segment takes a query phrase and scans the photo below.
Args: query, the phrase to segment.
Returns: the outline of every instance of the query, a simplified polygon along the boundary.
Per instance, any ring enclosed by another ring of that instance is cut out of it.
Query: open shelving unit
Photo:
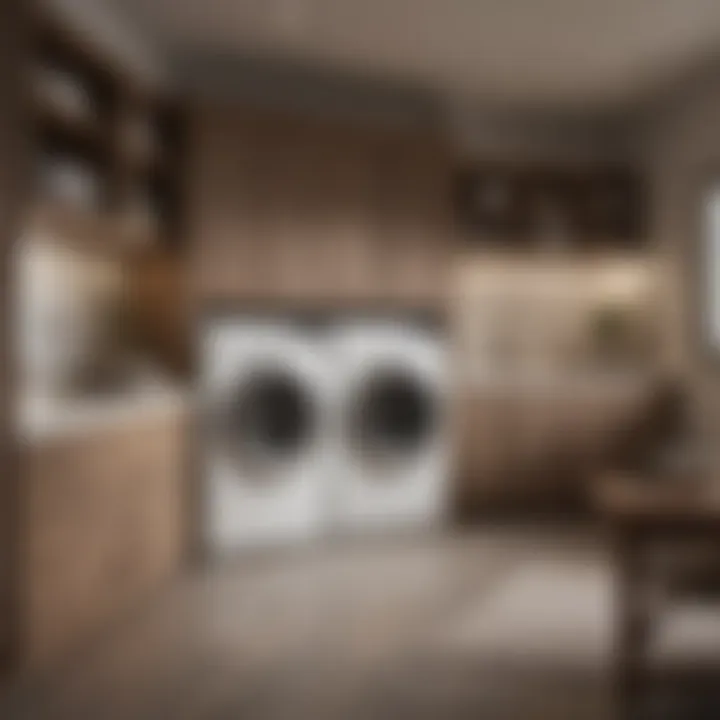
[[[183,201],[182,194],[184,130],[183,111],[179,102],[144,84],[94,44],[92,38],[67,26],[47,8],[38,8],[33,19],[32,119],[35,142],[34,164],[35,198],[33,220],[57,238],[93,251],[124,252],[164,249],[176,246],[181,239]]]
[[[582,167],[568,167],[552,165],[516,165],[493,162],[477,162],[459,172],[456,188],[456,216],[469,246],[526,252],[531,250],[588,251],[641,251],[645,242],[645,193],[643,179],[632,167],[598,163]]]

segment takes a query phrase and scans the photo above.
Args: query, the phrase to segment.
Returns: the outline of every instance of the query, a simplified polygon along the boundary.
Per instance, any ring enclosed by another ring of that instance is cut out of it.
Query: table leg
[[[643,665],[650,626],[650,611],[647,595],[647,584],[643,537],[638,531],[625,530],[617,532],[615,540],[616,586],[616,645],[615,652],[616,674],[615,678],[619,715],[623,718],[632,718],[636,709],[639,692],[642,686]]]

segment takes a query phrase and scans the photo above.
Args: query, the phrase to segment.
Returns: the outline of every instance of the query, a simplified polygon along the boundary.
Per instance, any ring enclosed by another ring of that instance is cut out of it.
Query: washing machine
[[[339,467],[333,486],[333,516],[336,529],[355,532],[441,525],[446,516],[449,494],[450,451],[449,408],[450,401],[449,360],[444,334],[432,324],[398,320],[341,323],[334,331],[332,345],[340,380],[339,400],[341,437]]]
[[[221,318],[206,322],[202,344],[203,437],[202,441],[205,496],[204,524],[207,544],[213,554],[255,546],[300,542],[316,537],[322,533],[326,509],[328,474],[329,409],[331,402],[331,374],[327,354],[312,331],[291,321],[277,321]]]

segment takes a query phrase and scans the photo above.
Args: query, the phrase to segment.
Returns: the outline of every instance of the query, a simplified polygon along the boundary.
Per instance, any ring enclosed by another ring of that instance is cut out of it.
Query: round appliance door
[[[348,430],[352,449],[358,460],[366,465],[400,467],[410,464],[422,456],[432,442],[439,425],[440,415],[439,399],[429,380],[410,368],[397,365],[377,368],[368,373],[357,386],[350,398]]]
[[[309,380],[286,368],[265,368],[248,371],[231,389],[222,402],[222,411],[216,415],[217,428],[215,434],[220,440],[224,456],[239,470],[244,482],[263,484],[281,480],[285,470],[296,468],[310,453],[316,440],[320,421],[317,399]]]

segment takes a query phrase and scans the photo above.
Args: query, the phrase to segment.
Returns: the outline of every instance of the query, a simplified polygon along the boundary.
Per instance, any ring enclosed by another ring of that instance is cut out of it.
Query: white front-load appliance
[[[291,322],[280,321],[219,318],[206,323],[202,345],[202,391],[204,410],[202,453],[205,495],[204,526],[208,548],[215,554],[253,546],[297,542],[314,538],[322,532],[326,509],[329,453],[327,432],[332,384],[327,355],[313,334]]]
[[[339,466],[333,487],[332,507],[335,527],[341,530],[357,531],[436,526],[443,522],[447,511],[450,457],[448,358],[442,332],[422,324],[399,320],[395,321],[360,321],[340,324],[335,328],[332,346],[339,374],[339,399],[341,436]]]

